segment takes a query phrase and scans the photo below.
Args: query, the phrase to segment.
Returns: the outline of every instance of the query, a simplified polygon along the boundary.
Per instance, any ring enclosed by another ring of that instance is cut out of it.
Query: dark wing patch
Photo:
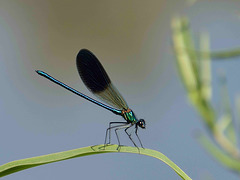
[[[77,62],[76,60],[77,68],[81,78],[88,89],[94,93],[98,93],[99,92],[104,91],[111,82],[106,72],[101,64],[95,55],[88,50],[87,49],[84,49],[80,50],[77,56]]]
[[[80,76],[87,88],[96,95],[96,96],[110,105],[119,109],[127,109],[128,107],[127,103],[118,91],[113,85],[111,81],[103,67],[95,55],[88,50],[87,49],[83,49],[79,51],[79,52],[76,59],[77,68]]]

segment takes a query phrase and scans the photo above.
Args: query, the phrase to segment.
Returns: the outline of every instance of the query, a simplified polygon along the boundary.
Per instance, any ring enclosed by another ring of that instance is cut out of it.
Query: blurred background
[[[0,0],[0,114],[1,118],[0,135],[1,139],[0,154],[0,164],[4,164],[10,161],[104,143],[106,127],[110,121],[118,121],[125,120],[69,92],[36,74],[34,70],[42,70],[72,87],[92,97],[94,97],[86,88],[80,79],[75,64],[75,57],[80,49],[86,48],[92,51],[100,60],[114,84],[122,94],[137,116],[146,120],[147,128],[138,132],[145,147],[162,152],[175,163],[194,180],[240,179],[238,175],[226,169],[207,153],[194,136],[196,130],[208,133],[199,116],[190,104],[176,68],[176,61],[172,44],[171,20],[177,15],[189,17],[194,38],[202,31],[206,31],[210,34],[211,50],[229,49],[239,47],[240,43],[240,2],[232,0],[213,0],[209,1],[179,0],[122,1],[108,0],[98,1],[76,0]],[[22,179],[60,179],[91,179],[98,178],[107,180],[134,179],[181,179],[178,175],[167,165],[153,158],[138,155],[138,154],[110,153],[99,155],[82,157],[41,166],[26,170],[4,177],[5,180]],[[214,61],[212,65],[213,81],[213,103],[217,108],[219,92],[216,88],[218,84],[215,75],[219,68],[225,70],[228,81],[231,103],[234,104],[234,98],[239,92],[240,87],[239,78],[239,58],[234,58],[229,61]],[[123,145],[133,145],[123,132],[119,134]],[[117,143],[114,135],[111,142]]]

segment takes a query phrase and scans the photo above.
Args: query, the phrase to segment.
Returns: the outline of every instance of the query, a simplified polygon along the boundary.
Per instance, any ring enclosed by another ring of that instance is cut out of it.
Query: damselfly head
[[[139,121],[137,123],[138,126],[144,129],[145,129],[146,125],[145,120],[143,119],[139,119]]]

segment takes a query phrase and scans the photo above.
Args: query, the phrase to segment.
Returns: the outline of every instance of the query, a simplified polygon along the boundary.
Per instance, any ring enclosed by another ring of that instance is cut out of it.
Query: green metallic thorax
[[[122,115],[126,121],[132,124],[136,124],[138,121],[134,114],[132,110],[128,109],[129,110],[124,110],[122,111]]]

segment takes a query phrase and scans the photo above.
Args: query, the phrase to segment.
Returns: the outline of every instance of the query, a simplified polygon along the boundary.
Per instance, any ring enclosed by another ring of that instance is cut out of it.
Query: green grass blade
[[[108,145],[104,150],[104,145],[94,145],[96,146],[82,147],[84,148],[75,149],[67,151],[50,154],[41,156],[24,159],[13,161],[0,166],[0,177],[1,177],[26,169],[42,165],[51,163],[65,160],[84,156],[99,154],[106,153],[115,153],[119,152],[128,153],[134,153],[153,157],[158,159],[162,161],[172,168],[182,179],[187,180],[191,180],[191,178],[186,174],[175,164],[168,158],[166,156],[159,152],[154,150],[148,149],[144,149],[140,148],[140,152],[137,148],[133,147],[125,146],[121,146],[120,150],[118,151],[117,149],[118,145]]]

